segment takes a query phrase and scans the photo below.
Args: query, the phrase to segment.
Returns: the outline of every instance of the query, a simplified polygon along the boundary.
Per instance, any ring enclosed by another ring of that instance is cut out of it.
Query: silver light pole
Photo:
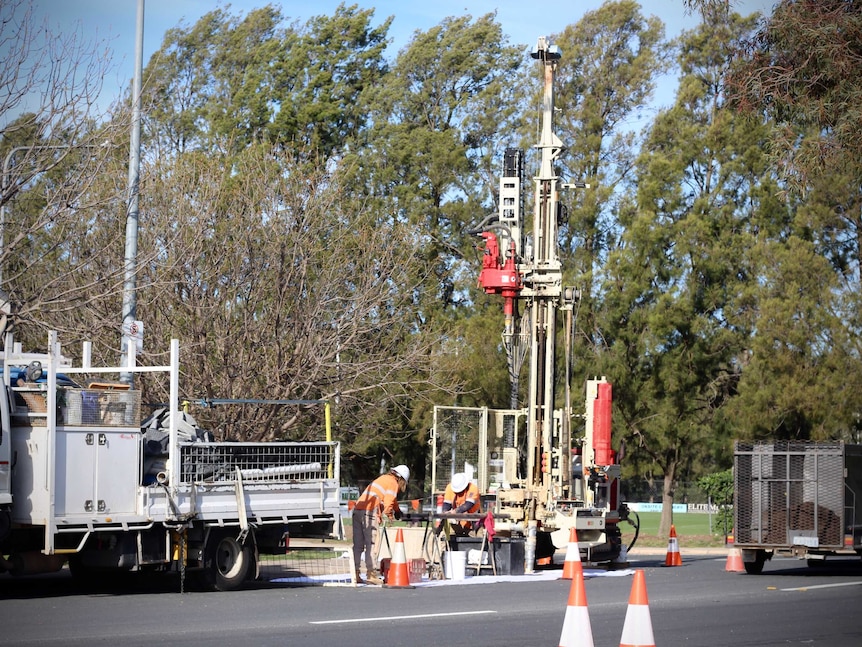
[[[144,0],[138,0],[135,69],[133,87],[133,107],[128,180],[128,203],[125,246],[123,298],[122,305],[122,339],[121,358],[124,356],[133,337],[131,333],[136,317],[136,267],[139,212],[139,181],[140,155],[142,64],[143,54]],[[121,375],[121,381],[132,385],[134,373],[126,372]]]

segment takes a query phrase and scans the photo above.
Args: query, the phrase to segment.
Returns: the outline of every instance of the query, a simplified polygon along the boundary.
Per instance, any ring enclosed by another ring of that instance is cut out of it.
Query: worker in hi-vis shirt
[[[477,485],[473,483],[467,474],[462,472],[455,474],[445,490],[443,503],[442,512],[471,513],[476,513],[480,511],[480,495]],[[467,535],[474,527],[474,522],[470,521],[450,522],[450,526],[457,535]]]
[[[391,520],[401,519],[402,513],[397,500],[399,494],[405,491],[410,474],[409,468],[404,465],[397,465],[386,474],[381,475],[366,488],[356,502],[352,515],[353,547],[357,583],[366,583],[361,577],[361,554],[365,552],[366,577],[369,584],[384,584],[375,564],[376,546],[380,536],[379,527],[384,516]]]

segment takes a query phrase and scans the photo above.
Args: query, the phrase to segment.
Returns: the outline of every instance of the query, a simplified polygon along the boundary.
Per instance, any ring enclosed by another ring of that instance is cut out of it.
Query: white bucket
[[[455,580],[464,580],[466,576],[467,553],[462,551],[450,551],[445,552],[444,566],[446,579]]]

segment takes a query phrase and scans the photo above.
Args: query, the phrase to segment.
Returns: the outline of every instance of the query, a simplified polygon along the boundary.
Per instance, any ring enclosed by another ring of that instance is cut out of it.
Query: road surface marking
[[[791,588],[779,589],[782,591],[804,591],[816,589],[820,589],[840,587],[847,586],[862,585],[862,582],[845,582],[843,583],[816,585],[795,588]]]
[[[496,614],[497,612],[493,610],[480,610],[478,611],[469,611],[412,615],[392,616],[369,618],[365,617],[361,618],[336,620],[316,621],[311,621],[310,624],[334,624],[343,623],[374,622],[388,620],[406,620],[424,618],[445,617],[469,615],[490,614]]]

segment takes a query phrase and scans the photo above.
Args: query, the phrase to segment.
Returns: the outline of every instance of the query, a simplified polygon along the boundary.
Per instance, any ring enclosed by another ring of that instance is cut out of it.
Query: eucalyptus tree
[[[669,45],[664,39],[664,26],[658,18],[643,16],[639,3],[632,0],[608,0],[597,10],[588,12],[575,24],[567,26],[554,40],[563,51],[557,78],[556,105],[558,112],[556,119],[557,131],[566,149],[559,162],[560,173],[567,182],[587,182],[591,188],[569,193],[564,223],[560,230],[560,251],[568,281],[582,289],[582,298],[579,310],[579,329],[586,346],[580,349],[580,359],[591,362],[596,335],[593,303],[602,266],[620,231],[616,216],[617,205],[632,177],[640,136],[638,126],[652,99],[657,79],[669,66]]]
[[[838,438],[858,440],[860,424],[859,386],[862,321],[860,266],[862,255],[862,184],[860,105],[862,58],[862,8],[858,2],[780,1],[744,46],[728,80],[732,102],[745,113],[765,113],[776,125],[769,152],[780,175],[791,218],[783,247],[767,250],[771,263],[765,266],[767,280],[762,281],[762,306],[750,366],[743,377],[735,414],[751,420],[750,434],[757,437]]]
[[[477,315],[471,309],[481,259],[471,230],[497,209],[492,199],[498,185],[498,161],[513,132],[512,118],[517,111],[514,76],[526,59],[521,48],[510,45],[492,13],[474,19],[470,16],[450,17],[425,32],[415,32],[410,42],[401,50],[381,83],[368,89],[363,98],[369,107],[370,128],[343,163],[354,171],[356,191],[375,204],[383,221],[409,224],[414,232],[412,249],[426,278],[413,295],[418,328],[448,328],[447,353],[471,367],[486,365],[490,371],[501,360],[499,331],[491,337],[476,336],[481,345],[467,344],[448,323]],[[420,410],[411,415],[413,427],[427,428],[427,403],[416,403]],[[499,311],[493,305],[478,314],[498,319]],[[497,391],[503,405],[507,386],[504,379]]]
[[[619,210],[623,232],[619,247],[610,254],[600,311],[604,366],[615,387],[615,421],[622,423],[631,466],[643,474],[653,469],[663,480],[663,514],[660,532],[668,533],[675,485],[681,477],[699,476],[703,465],[727,460],[727,432],[718,413],[734,391],[739,378],[739,357],[752,331],[745,298],[756,277],[748,251],[755,240],[758,221],[772,218],[781,207],[770,197],[776,192],[762,148],[770,132],[761,120],[740,117],[727,108],[722,85],[732,50],[754,27],[754,18],[723,13],[710,15],[696,30],[684,34],[679,44],[680,83],[674,105],[657,116],[638,160],[636,195]]]
[[[272,4],[241,15],[231,15],[226,7],[208,12],[191,27],[182,25],[167,31],[161,48],[152,58],[145,71],[149,148],[160,154],[175,154],[190,150],[211,150],[237,153],[253,142],[264,141],[308,154],[320,160],[336,154],[364,128],[366,110],[358,99],[365,88],[378,82],[387,67],[383,57],[390,19],[375,27],[371,23],[374,11],[341,4],[331,15],[313,17],[303,24],[297,22],[287,25],[281,11]]]

